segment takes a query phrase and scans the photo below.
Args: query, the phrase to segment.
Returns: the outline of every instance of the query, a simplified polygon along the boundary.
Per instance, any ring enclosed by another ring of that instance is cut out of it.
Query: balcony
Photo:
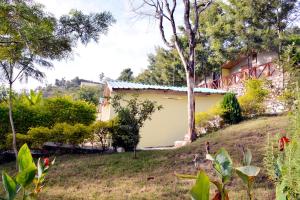
[[[276,71],[277,70],[276,65],[271,62],[260,65],[251,67],[245,66],[241,67],[241,70],[232,74],[228,76],[224,76],[219,79],[210,81],[206,84],[204,83],[199,85],[199,87],[209,88],[216,89],[228,89],[230,86],[241,83],[245,80],[251,78],[255,78],[268,77],[273,76],[273,75]]]

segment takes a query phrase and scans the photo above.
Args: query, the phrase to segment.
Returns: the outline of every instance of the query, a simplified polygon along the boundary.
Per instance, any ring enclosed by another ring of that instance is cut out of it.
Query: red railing
[[[204,83],[198,86],[200,87],[215,88],[213,89],[221,88],[225,89],[232,85],[240,83],[244,80],[248,79],[249,78],[253,78],[268,77],[273,75],[276,70],[276,69],[275,65],[271,62],[256,66],[249,67],[247,66],[241,67],[241,70],[232,74],[228,76],[225,76],[219,79],[207,82],[207,84]]]

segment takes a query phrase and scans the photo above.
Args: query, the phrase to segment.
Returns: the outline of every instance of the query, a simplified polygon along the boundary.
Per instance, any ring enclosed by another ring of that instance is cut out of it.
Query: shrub
[[[115,147],[120,147],[124,148],[125,151],[133,151],[139,142],[140,137],[139,134],[139,129],[135,121],[132,117],[129,110],[125,109],[118,112],[117,122],[115,125],[113,129],[112,136],[112,145]]]
[[[83,141],[89,137],[90,132],[88,127],[82,124],[78,124],[72,125],[65,123],[57,123],[51,130],[51,135],[49,141],[52,142],[61,143],[65,143],[75,145],[83,143]]]
[[[27,132],[27,134],[31,139],[32,137],[32,147],[37,148],[42,148],[44,143],[50,141],[51,135],[51,130],[49,128],[45,127],[37,127],[33,128],[29,128],[31,129]]]
[[[200,112],[196,113],[195,118],[195,122],[197,131],[200,134],[206,133],[218,130],[220,128],[224,126],[223,120],[220,116],[222,115],[224,111],[223,110],[221,107],[220,103],[216,104],[216,105],[206,112]]]
[[[100,142],[101,146],[103,151],[106,150],[109,137],[110,137],[113,131],[113,128],[115,121],[113,120],[109,121],[98,121],[91,125],[91,130],[92,132],[90,140],[92,140],[92,142],[96,142],[94,141]]]
[[[25,101],[24,102],[24,97],[17,97],[14,101],[13,114],[15,127],[17,132],[22,134],[26,134],[31,128],[36,127],[46,127],[51,128],[57,123],[67,123],[73,125],[78,123],[86,125],[91,124],[95,120],[96,116],[96,107],[89,103],[82,101],[76,101],[66,97],[61,97],[46,99],[44,99],[42,103],[32,105]],[[8,105],[4,102],[0,104],[0,148],[7,146],[6,141],[7,133],[11,132],[11,129],[8,114]],[[40,146],[42,141],[39,141],[33,145]],[[60,141],[67,142],[63,138],[58,140]],[[59,130],[57,134],[62,133]],[[57,139],[59,137],[54,137]]]
[[[250,117],[260,115],[264,113],[265,109],[264,102],[269,93],[267,89],[264,89],[265,85],[266,87],[266,83],[264,80],[258,79],[250,79],[245,81],[245,93],[243,96],[239,97],[239,102],[241,106],[242,110],[243,116],[248,117]]]
[[[17,144],[17,148],[20,148],[23,144],[27,143],[30,146],[32,144],[33,140],[31,137],[31,136],[18,133],[16,134]],[[5,147],[8,148],[10,148],[12,143],[12,134],[8,134],[6,139],[6,143]]]
[[[221,107],[223,110],[223,112],[221,116],[224,120],[224,122],[230,124],[234,124],[240,122],[242,119],[241,109],[238,101],[234,93],[228,93],[226,94],[225,94],[222,102],[221,103]]]
[[[65,122],[69,124],[73,124],[80,123],[86,125],[87,125],[91,124],[96,118],[96,109],[95,105],[93,105],[87,102],[79,100],[75,101],[70,98],[64,97],[54,97],[56,98],[51,98],[46,100],[45,105],[46,109],[49,110],[50,114],[52,118],[55,123],[61,123]]]
[[[82,124],[76,124],[73,126],[69,125],[65,127],[64,131],[64,135],[65,135],[67,139],[67,143],[74,145],[78,144],[82,144],[86,138],[89,138],[91,132],[90,131],[89,127]]]
[[[117,114],[117,123],[113,130],[112,138],[114,147],[123,147],[127,151],[135,151],[137,145],[138,145],[140,137],[139,132],[141,127],[143,127],[145,120],[151,120],[151,116],[156,110],[160,110],[163,106],[158,106],[155,101],[148,100],[140,101],[136,95],[129,99],[122,99],[123,96],[117,95],[112,98],[112,106]],[[124,104],[120,104],[122,100]]]

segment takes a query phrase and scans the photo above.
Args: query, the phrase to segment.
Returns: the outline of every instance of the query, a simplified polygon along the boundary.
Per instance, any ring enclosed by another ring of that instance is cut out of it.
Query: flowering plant
[[[22,199],[32,199],[36,198],[38,193],[41,191],[44,186],[45,177],[48,171],[49,167],[53,165],[55,161],[55,159],[50,162],[49,158],[44,158],[42,163],[41,159],[38,159],[37,166],[33,161],[33,159],[27,144],[24,144],[20,149],[18,154],[17,161],[19,170],[16,176],[14,177],[9,176],[7,173],[3,172],[2,175],[2,180],[4,188],[6,193],[6,197],[0,199],[7,200],[12,200],[16,199],[17,195],[20,194],[22,195]],[[30,189],[30,185],[34,186],[33,190]]]

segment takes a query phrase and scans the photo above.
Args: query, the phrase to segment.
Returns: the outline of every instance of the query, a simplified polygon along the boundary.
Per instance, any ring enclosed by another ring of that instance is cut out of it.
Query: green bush
[[[76,124],[73,126],[68,125],[70,126],[65,127],[64,131],[64,135],[65,135],[67,139],[67,143],[74,145],[83,143],[85,139],[89,138],[91,133],[89,127],[82,124]]]
[[[112,120],[110,121],[98,121],[91,125],[91,129],[92,133],[90,138],[91,142],[100,142],[101,146],[103,151],[107,149],[108,144],[107,143],[109,138],[112,134],[115,122],[116,121]]]
[[[42,148],[43,144],[48,141],[50,141],[51,135],[51,130],[49,128],[45,127],[36,127],[34,128],[30,128],[30,129],[27,133],[27,134],[31,139],[32,137],[32,147],[37,148]]]
[[[250,79],[245,81],[244,85],[245,89],[245,94],[238,99],[242,109],[243,116],[247,117],[251,117],[263,114],[265,110],[264,102],[269,93],[267,89],[265,89],[267,82],[261,79]]]
[[[199,135],[206,133],[212,132],[217,130],[223,127],[224,123],[223,119],[221,117],[224,111],[223,110],[220,103],[217,104],[206,112],[200,112],[196,113],[195,117],[195,121],[197,133]]]
[[[78,124],[72,125],[65,123],[57,123],[51,130],[51,132],[49,142],[63,143],[75,145],[83,143],[84,140],[88,138],[90,134],[89,127],[82,124]]]
[[[96,116],[96,107],[93,105],[84,101],[76,101],[66,97],[58,97],[54,98],[44,99],[42,103],[31,105],[25,102],[23,97],[16,97],[14,101],[13,114],[15,127],[17,132],[22,134],[26,134],[31,128],[38,127],[46,127],[51,128],[57,123],[67,123],[72,125],[80,123],[80,124],[89,125],[95,120]],[[4,102],[0,104],[0,147],[6,146],[6,141],[7,133],[11,133],[11,129],[8,114],[8,105]],[[66,138],[61,138],[60,140],[58,136],[54,138],[59,141],[66,142]],[[36,144],[38,147],[40,144],[40,140]],[[58,131],[58,135],[63,131]],[[79,135],[79,133],[74,133],[75,135]],[[73,135],[72,135],[72,137],[78,137]]]
[[[80,123],[86,125],[88,125],[92,123],[96,118],[96,109],[95,105],[93,105],[87,102],[79,100],[75,101],[70,98],[64,97],[54,97],[56,98],[51,98],[46,100],[45,103],[45,108],[49,111],[52,118],[55,123],[61,123],[65,122],[69,124],[73,124]]]
[[[32,139],[31,136],[23,134],[18,133],[16,134],[17,144],[17,148],[19,149],[22,145],[27,143],[30,147],[33,141],[33,137]],[[6,139],[6,143],[5,147],[7,148],[11,147],[12,141],[12,134],[8,134]]]
[[[136,148],[139,142],[140,137],[139,132],[141,127],[142,128],[146,120],[151,120],[151,115],[157,110],[163,109],[161,105],[157,105],[157,102],[149,100],[139,100],[137,95],[133,95],[133,97],[129,99],[122,99],[122,96],[116,94],[111,101],[112,106],[117,114],[117,122],[113,128],[112,139],[114,147],[123,147],[127,151],[134,151],[136,157]]]
[[[89,126],[86,126],[82,124],[78,124],[72,125],[65,123],[58,123],[51,129],[44,127],[38,127],[32,128],[25,134],[17,134],[17,138],[18,146],[19,147],[26,143],[31,147],[36,148],[42,148],[44,143],[49,142],[53,142],[57,143],[77,145],[83,143],[85,139],[89,139],[91,134],[91,130]],[[12,134],[8,134],[6,141],[6,147],[9,148],[12,142]]]
[[[222,102],[221,103],[221,107],[223,110],[223,112],[221,116],[224,120],[224,122],[230,124],[234,124],[240,122],[242,119],[241,109],[238,101],[234,93],[228,93],[226,94],[225,94]]]
[[[124,109],[118,112],[117,122],[114,127],[113,129],[112,136],[112,145],[115,147],[121,147],[125,149],[125,151],[133,151],[138,143],[140,138],[139,134],[139,130],[137,127],[136,121],[133,118],[128,109]]]

